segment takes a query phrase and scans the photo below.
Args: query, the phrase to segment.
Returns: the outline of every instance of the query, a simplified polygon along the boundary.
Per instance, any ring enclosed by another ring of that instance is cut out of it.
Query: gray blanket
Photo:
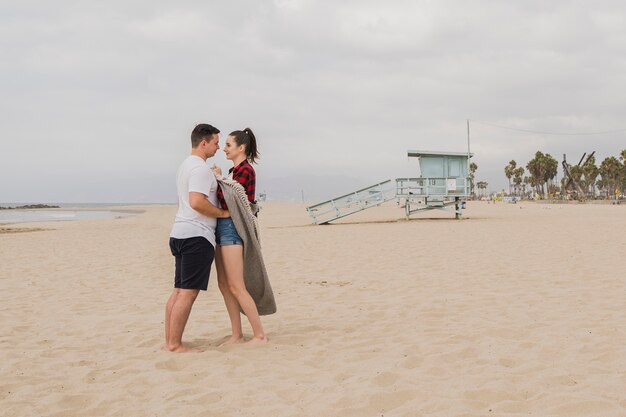
[[[237,231],[244,243],[244,280],[247,290],[255,302],[259,315],[268,315],[277,312],[275,300],[261,252],[259,227],[255,215],[256,209],[248,200],[245,190],[238,182],[231,179],[218,177],[217,179],[220,185],[233,222]]]

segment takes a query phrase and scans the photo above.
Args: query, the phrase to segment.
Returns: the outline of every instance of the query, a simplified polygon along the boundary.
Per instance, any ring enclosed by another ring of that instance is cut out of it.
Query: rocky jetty
[[[13,207],[4,207],[0,206],[0,210],[6,210],[25,209],[34,209],[55,208],[60,208],[60,206],[41,204],[31,204],[29,205],[25,205]]]

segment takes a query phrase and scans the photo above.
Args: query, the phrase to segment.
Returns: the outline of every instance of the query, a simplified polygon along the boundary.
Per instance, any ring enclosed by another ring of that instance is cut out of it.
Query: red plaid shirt
[[[248,161],[244,160],[238,165],[230,169],[228,173],[232,173],[232,179],[238,181],[244,188],[250,202],[255,202],[255,190],[256,174],[254,169]],[[218,185],[217,194],[218,200],[222,209],[227,210],[228,208],[221,189]]]

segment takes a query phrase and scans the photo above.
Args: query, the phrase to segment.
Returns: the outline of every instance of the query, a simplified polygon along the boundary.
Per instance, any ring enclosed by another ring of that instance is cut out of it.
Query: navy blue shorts
[[[214,247],[205,237],[193,237],[182,239],[170,238],[169,242],[172,255],[175,257],[175,282],[174,287],[182,289],[207,290],[211,266],[214,258]]]
[[[216,241],[217,245],[223,246],[228,245],[243,245],[243,241],[239,235],[231,218],[217,218]]]

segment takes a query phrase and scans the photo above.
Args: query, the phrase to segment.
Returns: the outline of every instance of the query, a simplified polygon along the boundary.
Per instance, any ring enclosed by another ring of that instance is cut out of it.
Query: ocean
[[[125,203],[127,204],[116,203],[112,204],[98,203],[44,203],[47,205],[58,206],[61,208],[47,209],[22,209],[0,210],[0,224],[7,223],[39,222],[58,221],[67,221],[83,219],[112,218],[110,217],[125,217],[137,214],[137,211],[127,210],[115,210],[115,207],[122,207],[131,205],[136,206],[139,204]],[[13,207],[26,205],[31,203],[0,203],[0,207]]]

